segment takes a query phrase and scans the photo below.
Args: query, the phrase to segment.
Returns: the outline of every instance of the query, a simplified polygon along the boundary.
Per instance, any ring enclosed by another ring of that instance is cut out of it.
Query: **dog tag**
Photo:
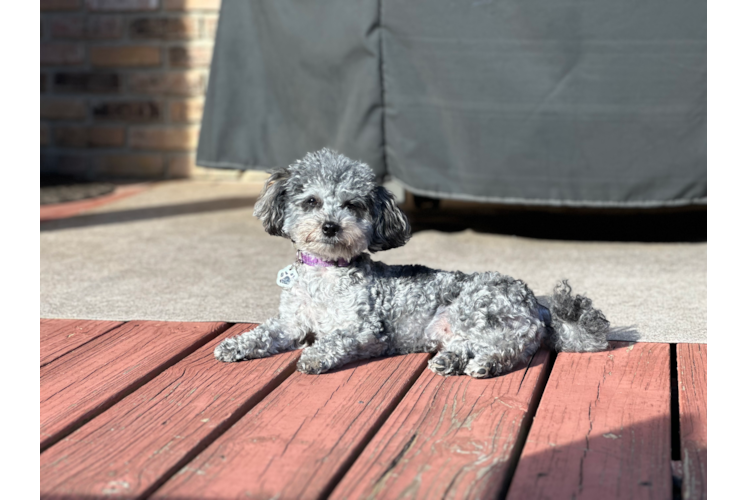
[[[277,279],[276,283],[283,288],[288,288],[292,287],[294,283],[297,279],[298,275],[294,268],[294,265],[292,264],[280,270],[277,275]]]

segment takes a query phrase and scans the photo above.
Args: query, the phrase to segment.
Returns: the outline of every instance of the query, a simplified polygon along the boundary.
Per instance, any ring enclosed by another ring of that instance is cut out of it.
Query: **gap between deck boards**
[[[498,499],[503,500],[506,498],[520,460],[522,452],[526,443],[541,400],[556,361],[557,355],[556,351],[550,350],[550,357],[548,367],[542,374],[538,382],[535,393],[528,408],[527,415],[520,429],[516,444],[509,462],[507,475],[499,493]]]
[[[671,399],[670,403],[671,421],[671,469],[673,486],[672,491],[673,500],[682,500],[682,485],[683,471],[681,457],[680,408],[679,402],[678,363],[677,344],[671,342],[670,347],[670,385]]]

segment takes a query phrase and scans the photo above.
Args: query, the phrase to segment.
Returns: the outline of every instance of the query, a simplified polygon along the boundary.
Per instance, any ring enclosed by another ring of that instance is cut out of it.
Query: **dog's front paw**
[[[459,375],[461,372],[460,366],[461,364],[459,356],[453,352],[440,352],[428,362],[428,367],[437,374],[444,376],[455,375]]]
[[[214,355],[217,360],[224,362],[234,362],[240,360],[241,358],[238,348],[238,343],[235,339],[231,338],[222,341],[214,350]]]
[[[488,378],[493,376],[493,370],[490,363],[486,362],[483,360],[474,358],[469,361],[465,369],[464,373],[474,378]]]
[[[329,370],[330,368],[330,364],[322,359],[320,358],[302,355],[297,364],[297,371],[308,374],[320,374]]]

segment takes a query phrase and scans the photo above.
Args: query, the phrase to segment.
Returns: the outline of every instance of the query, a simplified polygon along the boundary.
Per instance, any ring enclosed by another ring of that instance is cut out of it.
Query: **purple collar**
[[[336,261],[323,260],[300,251],[297,254],[297,260],[304,264],[312,266],[327,267],[348,267],[351,263],[347,260],[341,258]]]

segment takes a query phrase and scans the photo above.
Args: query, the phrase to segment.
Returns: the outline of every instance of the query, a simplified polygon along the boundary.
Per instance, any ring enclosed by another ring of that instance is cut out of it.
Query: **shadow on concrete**
[[[432,207],[418,208],[412,205],[404,207],[414,232],[429,230],[453,232],[471,229],[478,232],[544,239],[586,241],[674,242],[707,242],[707,207],[686,207],[678,209],[643,210],[573,209],[503,208],[489,205],[481,206],[472,203],[469,208],[451,207],[443,205],[439,208]]]
[[[40,231],[49,231],[138,221],[192,214],[236,209],[254,206],[257,197],[234,197],[188,203],[131,209],[74,216],[69,218],[46,221],[40,223]]]
[[[581,241],[658,242],[707,242],[707,207],[690,207],[652,210],[568,209],[500,207],[493,205],[472,204],[464,207],[448,205],[419,208],[408,202],[403,209],[409,219],[413,232],[428,230],[455,232],[467,229],[485,233],[509,235],[541,239]],[[248,207],[255,204],[257,197],[234,197],[197,202],[141,208],[82,215],[41,223],[41,230],[46,231],[126,222]]]

